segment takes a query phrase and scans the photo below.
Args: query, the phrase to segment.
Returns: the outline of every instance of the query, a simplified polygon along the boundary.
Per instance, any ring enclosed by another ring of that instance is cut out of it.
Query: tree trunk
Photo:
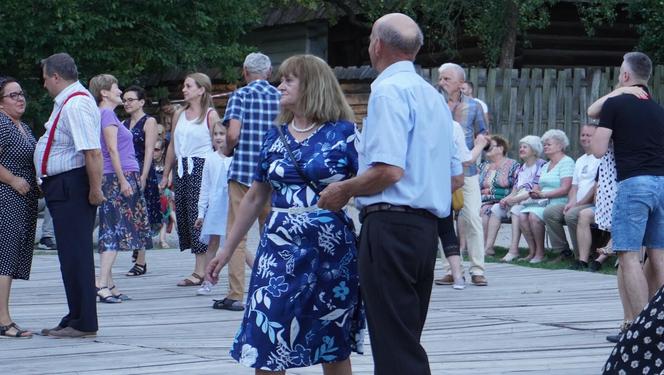
[[[507,28],[502,42],[500,59],[499,63],[499,67],[505,69],[510,69],[514,66],[516,42],[517,38],[518,18],[518,10],[514,1],[515,0],[508,0],[506,3],[506,22]]]

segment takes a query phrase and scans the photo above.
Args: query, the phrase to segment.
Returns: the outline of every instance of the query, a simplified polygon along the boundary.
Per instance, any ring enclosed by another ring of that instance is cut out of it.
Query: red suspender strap
[[[56,116],[49,132],[49,137],[45,149],[44,154],[41,165],[41,172],[42,176],[47,176],[47,164],[50,152],[51,147],[54,140],[55,131],[60,118],[61,113],[64,107],[68,101],[72,98],[76,96],[87,96],[86,92],[78,92],[74,92],[65,99]]]

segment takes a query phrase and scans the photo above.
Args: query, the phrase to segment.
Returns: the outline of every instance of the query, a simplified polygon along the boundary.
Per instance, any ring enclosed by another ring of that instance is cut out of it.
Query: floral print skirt
[[[359,280],[357,268],[357,251],[353,231],[334,214],[328,211],[294,214],[273,211],[269,217],[258,248],[252,273],[243,321],[232,345],[231,354],[241,364],[259,369],[275,371],[345,360],[353,350],[361,354],[365,327],[365,319],[359,291]]]
[[[106,199],[99,208],[99,252],[110,251],[122,251],[152,249],[151,229],[148,220],[145,200],[139,186],[139,172],[124,172],[125,177],[133,189],[133,193],[129,198],[122,195],[119,181],[115,173],[104,174],[102,178],[102,190]]]

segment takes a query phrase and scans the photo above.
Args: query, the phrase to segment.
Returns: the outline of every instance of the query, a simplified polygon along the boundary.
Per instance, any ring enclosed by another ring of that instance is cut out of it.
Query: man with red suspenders
[[[44,86],[54,99],[53,111],[45,126],[46,131],[37,144],[34,157],[37,174],[41,179],[41,187],[53,219],[56,239],[58,243],[58,257],[69,310],[56,327],[42,330],[42,334],[57,337],[79,337],[94,336],[98,330],[92,236],[97,206],[105,199],[101,190],[102,162],[100,139],[100,114],[94,99],[79,81],[77,67],[71,56],[65,53],[59,53],[42,60]]]

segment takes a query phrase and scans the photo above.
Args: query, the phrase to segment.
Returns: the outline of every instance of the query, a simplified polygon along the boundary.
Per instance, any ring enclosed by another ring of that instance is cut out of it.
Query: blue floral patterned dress
[[[346,215],[310,207],[317,205],[318,197],[299,176],[280,139],[276,127],[266,133],[255,178],[256,181],[269,183],[272,188],[271,202],[274,208],[269,216],[256,254],[243,321],[233,343],[231,355],[243,365],[273,371],[344,360],[354,351],[361,353],[365,326],[364,311],[360,302],[356,244],[352,222]],[[331,183],[352,177],[357,172],[357,153],[354,146],[355,128],[351,122],[340,121],[324,123],[317,131],[301,142],[296,141],[282,124],[282,129],[290,148],[308,177],[322,188]],[[284,210],[294,207],[299,209]]]

